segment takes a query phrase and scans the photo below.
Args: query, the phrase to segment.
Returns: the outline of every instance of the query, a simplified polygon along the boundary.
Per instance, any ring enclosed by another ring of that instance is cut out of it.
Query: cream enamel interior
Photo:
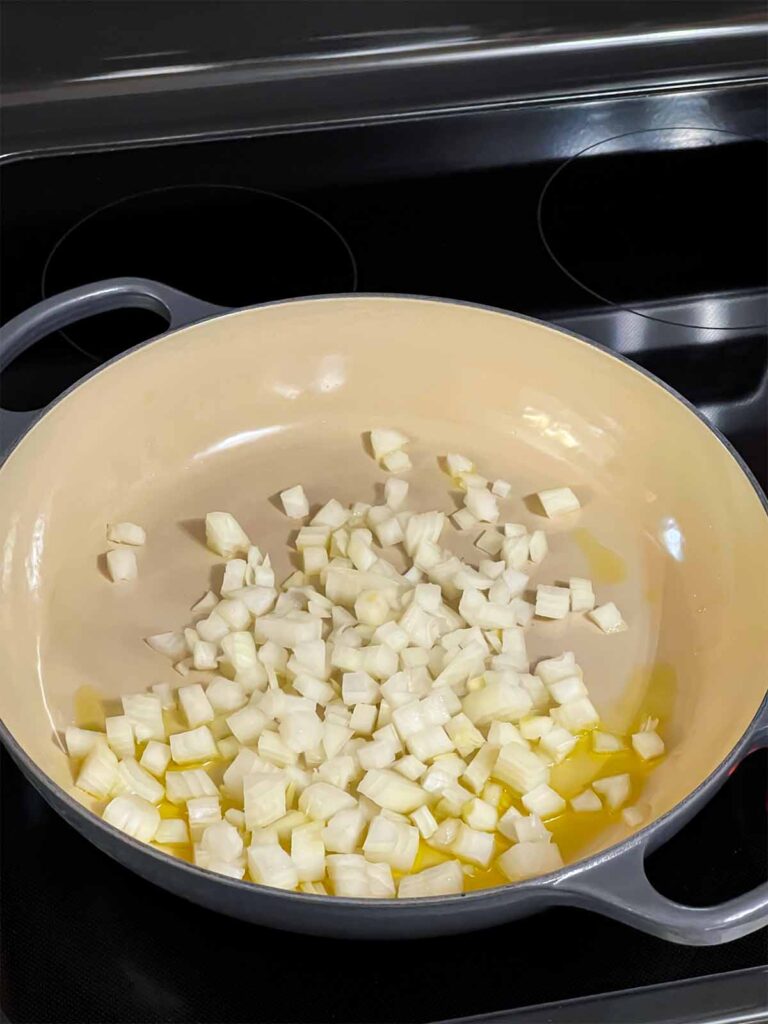
[[[73,719],[73,693],[87,684],[109,699],[162,680],[182,683],[170,665],[140,642],[148,634],[182,626],[220,561],[202,545],[202,516],[211,509],[230,510],[287,575],[286,538],[292,526],[273,501],[277,492],[301,481],[315,506],[329,498],[375,500],[386,478],[363,448],[362,434],[374,425],[395,426],[413,438],[410,507],[453,509],[456,504],[435,457],[453,450],[470,455],[484,475],[511,480],[514,498],[502,502],[504,519],[547,528],[552,552],[533,581],[550,583],[571,575],[593,576],[599,601],[616,600],[631,628],[608,638],[582,620],[538,626],[528,646],[535,657],[573,647],[607,726],[625,729],[639,714],[654,664],[669,670],[662,730],[669,754],[648,779],[643,796],[657,817],[672,808],[709,775],[740,738],[759,706],[768,678],[768,587],[768,520],[753,487],[726,449],[685,406],[636,370],[552,328],[482,308],[426,300],[361,296],[295,301],[241,312],[182,330],[117,361],[58,403],[18,446],[0,472],[0,535],[3,541],[0,716],[23,749],[58,785],[71,790],[70,768],[55,734]],[[135,584],[113,586],[103,574],[106,521],[139,521],[149,532]],[[520,496],[563,483],[575,487],[585,507],[563,522],[546,521]],[[574,525],[618,556],[610,582],[574,539]],[[594,838],[592,850],[608,846],[626,834],[620,824]],[[443,539],[466,552],[450,526]]]

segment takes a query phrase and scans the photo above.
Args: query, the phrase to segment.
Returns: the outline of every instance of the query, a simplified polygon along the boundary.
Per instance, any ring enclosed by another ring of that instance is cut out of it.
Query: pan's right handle
[[[45,336],[68,325],[99,313],[124,308],[142,308],[157,313],[167,321],[169,330],[174,330],[213,316],[228,312],[227,308],[204,302],[166,285],[148,279],[120,277],[78,287],[44,300],[12,319],[0,329],[0,372],[19,355]],[[7,451],[36,419],[39,411],[15,412],[0,409],[0,449]]]
[[[647,877],[644,864],[649,845],[649,832],[639,832],[635,841],[617,854],[608,854],[592,864],[570,870],[556,885],[557,892],[567,903],[594,910],[656,936],[678,943],[701,946],[730,942],[768,925],[768,881],[749,891],[716,906],[694,907],[678,903],[659,893]],[[768,696],[767,696],[738,748],[723,768],[722,777],[751,752],[768,745]]]

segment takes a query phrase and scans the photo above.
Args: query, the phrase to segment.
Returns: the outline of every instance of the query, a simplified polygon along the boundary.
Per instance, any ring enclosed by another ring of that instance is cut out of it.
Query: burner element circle
[[[54,246],[43,268],[42,289],[44,297],[96,280],[126,275],[154,279],[212,303],[233,308],[304,295],[354,291],[358,285],[355,258],[344,237],[323,215],[295,200],[248,186],[205,184],[166,186],[125,196],[88,214],[71,227]],[[156,314],[130,309],[100,315],[68,327],[61,333],[74,347],[98,363],[161,331]]]
[[[587,146],[556,167],[540,193],[537,215],[540,236],[550,256],[567,277],[598,301],[662,323],[704,330],[763,330],[768,319],[765,298],[768,287],[766,183],[768,150],[765,141],[723,129],[682,126],[654,128],[613,136]],[[702,181],[700,156],[696,151],[709,146],[708,177]]]

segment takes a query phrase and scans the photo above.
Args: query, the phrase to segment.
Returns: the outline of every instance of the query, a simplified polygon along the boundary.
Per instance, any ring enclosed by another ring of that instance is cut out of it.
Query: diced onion
[[[573,810],[578,813],[588,813],[602,810],[602,803],[599,796],[590,787],[570,799],[570,804]]]
[[[144,545],[146,541],[146,532],[142,527],[130,522],[122,522],[107,525],[107,538],[110,542],[138,546]]]
[[[246,554],[251,545],[249,538],[233,515],[227,512],[211,512],[206,515],[205,521],[206,543],[210,549],[225,558],[231,558],[241,553]]]
[[[604,633],[628,628],[613,602],[597,605],[592,582],[579,576],[537,584],[535,607],[528,599],[532,574],[548,555],[548,534],[521,523],[500,523],[498,499],[511,497],[513,485],[450,453],[444,464],[465,505],[451,516],[458,530],[478,527],[472,565],[442,545],[446,512],[405,509],[410,485],[395,475],[387,478],[377,503],[328,500],[309,522],[309,501],[301,484],[280,492],[282,507],[298,524],[294,545],[302,566],[279,583],[271,556],[254,544],[230,512],[209,512],[205,519],[207,545],[224,560],[222,583],[195,603],[183,628],[145,639],[185,677],[193,670],[207,675],[176,690],[166,681],[122,698],[123,714],[105,717],[105,733],[70,726],[64,735],[79,787],[107,806],[103,816],[123,831],[191,859],[195,865],[228,877],[309,894],[372,898],[448,896],[486,882],[483,872],[492,865],[513,882],[560,869],[563,859],[545,823],[565,812],[572,774],[564,762],[587,755],[585,731],[594,754],[624,754],[630,740],[605,732],[573,652],[548,657],[531,668],[531,651],[550,646],[559,629],[538,622],[584,612]],[[630,804],[633,782],[626,773],[602,777],[569,799],[572,813],[595,814],[604,806],[633,830],[651,813],[647,804]],[[393,428],[375,428],[369,440],[378,465],[392,475],[412,469],[405,435]],[[630,741],[637,758],[651,761],[665,753],[655,720],[647,717]],[[573,515],[581,503],[568,487],[539,491],[538,498],[547,517]],[[118,546],[106,555],[113,580],[133,579],[138,571],[134,550]],[[141,546],[145,531],[130,522],[107,527],[112,544]],[[572,763],[583,787],[592,774],[583,760]],[[450,858],[415,874],[421,852],[431,859]],[[179,817],[160,819],[155,805],[176,806]],[[400,545],[407,559],[389,556]]]
[[[665,751],[665,746],[663,741],[659,735],[654,731],[642,731],[632,735],[631,739],[632,745],[637,754],[644,760],[651,760],[659,757],[663,755]]]
[[[126,834],[140,841],[149,842],[154,839],[160,824],[160,814],[152,804],[137,795],[118,795],[107,804],[103,814],[104,820]]]
[[[133,728],[129,719],[125,714],[120,716],[110,716],[105,719],[105,726],[108,745],[120,759],[134,756],[135,746]]]
[[[214,738],[207,726],[203,725],[195,729],[171,735],[169,739],[173,761],[178,764],[186,764],[209,759],[215,757],[218,753]]]
[[[138,566],[136,556],[132,550],[119,548],[108,551],[106,557],[107,568],[112,582],[124,582],[136,579],[138,572]]]
[[[164,775],[171,758],[171,749],[169,745],[155,740],[150,740],[147,744],[143,752],[139,762],[142,767],[155,776],[159,778]]]
[[[298,519],[303,518],[309,514],[309,503],[305,493],[303,487],[299,484],[280,493],[280,497],[285,513],[289,518]]]
[[[537,495],[546,515],[551,518],[576,511],[581,507],[579,500],[573,491],[568,486],[540,491]]]
[[[65,742],[69,756],[74,759],[81,759],[91,752],[99,742],[106,743],[107,739],[106,734],[96,731],[83,729],[73,726],[68,726],[65,731]]]
[[[602,795],[609,809],[616,810],[626,802],[630,794],[630,776],[626,773],[595,780],[592,784],[593,790]]]
[[[110,793],[117,777],[118,760],[114,752],[106,744],[97,743],[85,758],[76,779],[77,786],[84,791],[99,799],[105,799]]]
[[[543,841],[517,843],[498,858],[497,864],[510,881],[520,881],[540,875],[556,871],[563,867],[563,861],[558,848],[554,843]]]
[[[588,617],[605,633],[615,633],[624,631],[628,628],[621,615],[616,605],[611,601],[588,612]]]
[[[167,818],[161,820],[154,837],[155,842],[162,845],[187,845],[189,842],[189,833],[186,822],[181,819],[173,818]]]
[[[460,894],[464,889],[464,876],[459,862],[452,860],[401,878],[398,887],[398,898],[416,898]]]

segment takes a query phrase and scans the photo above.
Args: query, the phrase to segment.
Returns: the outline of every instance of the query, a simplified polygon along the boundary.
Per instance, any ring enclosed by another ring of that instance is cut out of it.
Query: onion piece
[[[211,512],[206,515],[205,521],[206,543],[211,550],[225,558],[229,559],[241,553],[247,554],[251,544],[247,535],[233,515],[227,512]]]
[[[217,796],[218,792],[216,785],[205,770],[200,768],[192,769],[166,771],[165,778],[166,795],[169,802],[176,805],[185,804],[189,799],[206,796]]]
[[[65,731],[65,742],[68,755],[74,759],[81,759],[91,752],[98,743],[107,743],[107,737],[105,733],[91,730],[82,729],[75,726],[68,726]]]
[[[370,823],[363,847],[363,854],[370,863],[386,863],[393,869],[404,872],[409,872],[415,861],[419,847],[419,830],[406,822],[394,821],[380,813]]]
[[[388,454],[382,457],[381,462],[382,468],[393,473],[400,473],[409,471],[412,467],[412,463],[407,453],[400,450]]]
[[[636,753],[645,761],[654,759],[663,755],[665,751],[665,744],[659,735],[654,730],[646,730],[633,734],[631,738],[632,745]]]
[[[587,789],[571,798],[570,801],[571,808],[578,813],[590,813],[602,810],[602,803],[599,796],[590,788]]]
[[[118,795],[108,803],[103,813],[103,819],[116,828],[135,839],[149,843],[155,836],[160,823],[160,814],[152,804],[137,795]]]
[[[105,724],[107,743],[114,753],[121,759],[134,756],[135,746],[133,728],[130,721],[126,715],[118,716],[110,716],[105,719]]]
[[[276,843],[266,845],[251,845],[247,851],[248,869],[252,881],[272,887],[287,890],[295,890],[298,885],[298,871],[290,856]]]
[[[131,549],[112,549],[106,553],[107,570],[112,581],[116,583],[134,580],[138,574],[138,567],[135,553]]]
[[[189,842],[189,832],[186,822],[181,819],[175,818],[166,818],[161,820],[154,837],[154,842],[161,845],[187,845]]]
[[[540,491],[537,495],[546,515],[551,518],[576,511],[581,508],[580,502],[571,488],[563,487]]]
[[[570,610],[570,592],[567,588],[555,586],[539,585],[536,591],[536,597],[535,614],[540,617],[551,619],[564,619]]]
[[[605,633],[616,633],[626,631],[628,627],[616,605],[611,601],[588,612],[588,617]]]
[[[76,785],[85,792],[99,799],[106,799],[110,793],[117,777],[118,760],[115,754],[106,744],[97,743],[84,759],[76,779]]]
[[[165,773],[171,758],[171,749],[168,744],[154,740],[150,740],[147,744],[138,763],[145,769],[157,778],[161,778]]]
[[[173,761],[178,764],[187,764],[199,761],[204,761],[217,756],[218,752],[214,738],[207,726],[203,725],[198,728],[184,732],[171,735],[169,739]]]
[[[593,781],[592,786],[593,790],[604,797],[609,810],[618,810],[629,798],[631,785],[629,773],[622,774],[606,777]]]
[[[497,865],[510,881],[519,881],[560,870],[563,866],[563,861],[558,848],[554,843],[543,841],[536,842],[524,842],[514,845],[497,859]]]
[[[518,743],[514,742],[504,745],[499,751],[498,757],[493,767],[493,775],[500,781],[510,786],[518,793],[525,794],[548,782],[549,776],[549,771],[546,765],[533,753]]]
[[[142,527],[130,522],[122,522],[107,525],[107,538],[110,542],[138,546],[144,545],[146,541],[146,532]]]
[[[404,814],[410,813],[427,801],[426,793],[419,786],[395,772],[387,769],[368,771],[358,786],[359,792],[371,800],[380,807]]]

